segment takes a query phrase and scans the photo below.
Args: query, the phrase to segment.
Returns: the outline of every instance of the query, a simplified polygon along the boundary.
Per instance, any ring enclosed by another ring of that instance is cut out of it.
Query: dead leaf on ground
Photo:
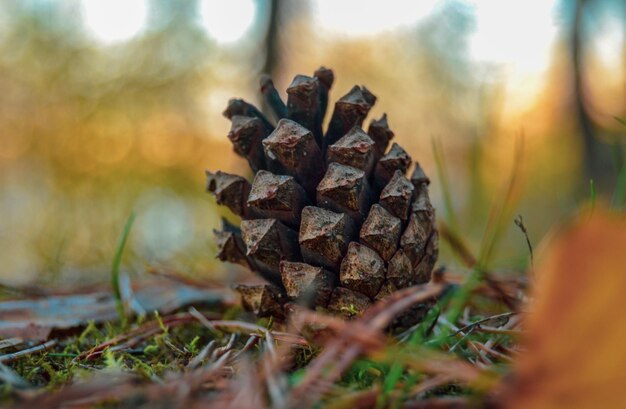
[[[527,320],[528,335],[525,341],[526,352],[521,355],[517,363],[515,378],[502,398],[507,408],[613,408],[626,406],[626,219],[622,216],[600,213],[597,208],[595,215],[590,219],[577,222],[549,247],[543,262],[538,268],[535,301]]]
[[[112,292],[97,292],[68,295],[54,295],[36,298],[9,300],[0,302],[0,338],[12,338],[24,341],[45,341],[52,330],[66,329],[83,325],[91,321],[98,323],[117,319],[117,310]],[[146,312],[158,311],[165,314],[189,305],[209,305],[228,304],[234,301],[232,294],[226,289],[205,289],[166,280],[159,280],[135,286],[134,299]]]

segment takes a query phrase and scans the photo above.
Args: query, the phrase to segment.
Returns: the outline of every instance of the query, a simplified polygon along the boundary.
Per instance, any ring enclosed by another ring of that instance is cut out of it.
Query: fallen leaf
[[[25,341],[45,341],[52,330],[65,329],[84,325],[90,321],[98,323],[117,319],[117,310],[112,292],[100,292],[66,295],[54,295],[36,298],[9,300],[0,302],[0,338],[13,338]],[[235,300],[229,291],[221,289],[205,289],[173,282],[169,280],[160,280],[155,282],[143,283],[134,290],[134,301],[146,312],[158,311],[164,315],[185,306],[193,305],[214,305],[231,303]]]
[[[626,407],[626,219],[622,216],[601,213],[597,208],[593,217],[576,223],[547,248],[546,255],[536,272],[537,278],[533,302],[526,320],[527,336],[525,340],[525,351],[518,359],[514,379],[502,398],[507,408],[611,408]]]

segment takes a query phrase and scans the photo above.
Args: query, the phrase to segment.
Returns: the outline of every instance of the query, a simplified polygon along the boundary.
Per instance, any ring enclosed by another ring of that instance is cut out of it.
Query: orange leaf
[[[591,220],[576,223],[550,247],[543,262],[537,271],[535,301],[527,320],[526,350],[517,363],[515,379],[504,399],[508,408],[611,408],[626,407],[626,218],[597,211]]]

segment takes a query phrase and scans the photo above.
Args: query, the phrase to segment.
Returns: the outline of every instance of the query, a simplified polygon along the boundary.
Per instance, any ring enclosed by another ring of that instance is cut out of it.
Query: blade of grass
[[[622,209],[626,201],[626,162],[622,166],[617,178],[616,184],[612,199],[612,207],[616,209]]]
[[[595,206],[596,198],[596,192],[595,185],[593,179],[590,179],[590,203],[591,211],[593,212]]]
[[[524,224],[521,214],[515,218],[514,222],[524,235],[529,252],[530,257],[531,271],[534,270],[534,258],[533,249],[528,233],[526,226]]]
[[[626,201],[626,162],[624,159],[624,153],[623,144],[615,142],[613,145],[613,154],[616,166],[618,171],[616,183],[611,202],[612,209],[622,209]],[[626,120],[618,117],[614,116],[615,120],[622,125],[626,126]]]
[[[392,364],[389,371],[384,380],[383,385],[383,391],[378,397],[376,405],[376,409],[381,409],[387,407],[390,396],[393,391],[400,380],[404,371],[404,365],[397,361]]]
[[[111,272],[111,281],[116,304],[116,307],[120,321],[124,321],[125,314],[120,285],[120,268],[123,252],[125,247],[136,216],[133,211],[129,216],[126,222],[119,240],[117,248],[114,257]]]
[[[434,307],[430,309],[421,323],[416,326],[414,331],[410,335],[406,345],[414,346],[422,343],[427,337],[430,330],[438,318],[443,305],[447,305],[447,299],[448,295],[446,293],[442,298]],[[383,408],[388,406],[390,396],[395,389],[403,374],[405,369],[405,364],[399,361],[394,361],[384,380],[382,393],[378,396],[376,408]],[[402,393],[399,399],[392,403],[391,408],[397,407],[404,399],[406,394]],[[415,383],[411,383],[407,388],[406,384],[404,390],[410,389]],[[414,374],[415,378],[414,382],[418,379]]]
[[[439,220],[438,225],[439,234],[443,241],[445,241],[451,249],[453,253],[453,255],[467,267],[472,267],[476,265],[477,261],[460,235],[450,229],[450,228],[443,220]]]
[[[518,199],[521,192],[521,168],[523,156],[523,149],[524,137],[522,132],[517,141],[511,175],[505,193],[500,201],[496,201],[491,209],[485,230],[477,262],[465,284],[456,290],[451,302],[450,308],[446,315],[447,321],[453,323],[457,321],[468,299],[470,294],[482,280],[497,244],[505,228],[509,226],[508,220],[511,218],[514,206]]]
[[[625,126],[626,126],[626,119],[623,119],[619,117],[615,116],[613,116],[614,119],[621,124]]]
[[[515,150],[512,170],[505,194],[500,202],[496,202],[490,213],[478,258],[478,267],[483,271],[490,261],[499,238],[505,227],[509,226],[508,220],[511,218],[512,211],[518,199],[521,192],[521,168],[523,161],[524,137],[522,133],[518,138]]]
[[[440,139],[434,137],[432,140],[432,149],[436,164],[437,172],[439,178],[443,196],[444,205],[446,213],[446,217],[448,224],[453,231],[456,231],[458,227],[456,215],[452,202],[449,181],[445,163],[445,158]]]

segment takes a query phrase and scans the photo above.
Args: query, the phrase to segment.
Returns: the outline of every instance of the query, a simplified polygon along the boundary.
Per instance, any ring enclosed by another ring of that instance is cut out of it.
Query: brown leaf
[[[41,341],[46,340],[51,331],[57,329],[65,329],[85,325],[89,320],[97,323],[117,319],[115,301],[112,292],[102,292],[66,295],[55,295],[37,298],[9,300],[0,302],[0,338],[16,338],[26,341]],[[193,304],[219,304],[232,302],[232,295],[227,291],[216,289],[204,289],[178,283],[173,283],[169,280],[161,280],[140,286],[135,292],[134,301],[148,313],[157,310],[162,313],[168,313],[185,306]]]
[[[624,407],[626,400],[626,277],[626,219],[622,216],[603,214],[597,210],[593,218],[576,223],[550,247],[543,262],[538,269],[534,304],[527,319],[528,334],[525,345],[527,351],[521,355],[517,363],[515,380],[503,400],[508,408],[607,408]]]

